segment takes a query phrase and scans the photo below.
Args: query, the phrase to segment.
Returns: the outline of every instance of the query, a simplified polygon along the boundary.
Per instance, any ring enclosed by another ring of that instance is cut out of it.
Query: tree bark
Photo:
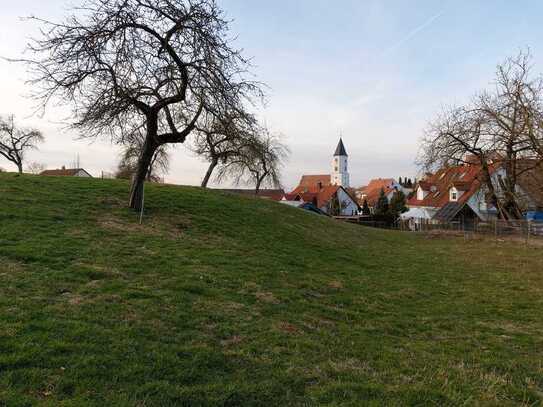
[[[23,163],[21,162],[17,162],[16,164],[18,169],[18,173],[21,174],[23,174]]]
[[[157,130],[157,119],[156,116],[147,119],[147,136],[139,159],[137,169],[132,182],[129,205],[134,210],[139,211],[142,209],[143,203],[144,184],[155,153],[159,146],[156,140]]]
[[[201,185],[202,188],[207,188],[209,181],[214,170],[218,164],[218,159],[214,158],[211,162],[205,175]]]

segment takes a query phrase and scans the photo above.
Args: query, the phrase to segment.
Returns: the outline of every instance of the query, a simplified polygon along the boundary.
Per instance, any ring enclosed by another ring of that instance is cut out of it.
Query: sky
[[[443,0],[438,2],[427,0],[273,0],[217,0],[231,21],[232,34],[237,35],[235,45],[244,49],[244,54],[252,58],[254,78],[267,84],[268,98],[260,116],[272,130],[281,134],[292,153],[283,170],[283,182],[287,189],[294,187],[302,174],[325,174],[330,172],[332,156],[341,133],[349,156],[349,168],[352,186],[363,186],[372,178],[416,176],[419,170],[415,164],[419,140],[426,125],[444,106],[466,102],[477,91],[491,86],[496,66],[507,57],[529,47],[534,57],[534,70],[543,72],[543,25],[539,22],[543,12],[543,2],[524,0],[521,6],[508,0]],[[21,124],[42,128],[47,141],[30,154],[28,160],[46,164],[49,169],[70,166],[79,154],[81,166],[96,176],[114,170],[121,150],[106,140],[82,140],[62,122],[68,112],[52,107],[43,114],[35,110],[35,102],[27,97],[30,92],[24,67],[0,59],[0,114],[15,114]],[[65,0],[1,0],[0,20],[0,57],[21,57],[29,37],[39,34],[36,24],[20,18],[32,15],[60,21],[71,5]],[[198,185],[207,167],[184,146],[177,146],[172,152],[172,165],[165,181],[179,184]],[[13,169],[7,161],[0,161],[0,168]]]

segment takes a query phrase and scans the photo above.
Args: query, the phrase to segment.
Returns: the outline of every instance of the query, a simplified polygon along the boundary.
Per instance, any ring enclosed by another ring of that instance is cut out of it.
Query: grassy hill
[[[193,188],[152,185],[146,188],[147,211],[143,227],[137,224],[137,215],[124,208],[128,187],[125,182],[0,174],[0,405],[88,406],[249,405],[539,405],[543,399],[543,252],[522,245],[437,238],[368,229],[337,222],[279,204]]]

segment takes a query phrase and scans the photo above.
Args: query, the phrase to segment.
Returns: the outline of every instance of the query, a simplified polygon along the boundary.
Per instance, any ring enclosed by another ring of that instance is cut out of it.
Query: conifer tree
[[[362,215],[366,216],[370,216],[371,214],[371,212],[368,203],[366,199],[365,198],[363,203],[362,210]]]
[[[407,212],[408,209],[406,205],[406,197],[403,191],[397,190],[393,195],[390,202],[388,212],[390,216],[393,221],[397,220],[401,214]]]
[[[380,195],[376,204],[374,212],[376,216],[386,216],[389,210],[389,205],[388,198],[386,197],[384,189],[382,188],[380,192]]]

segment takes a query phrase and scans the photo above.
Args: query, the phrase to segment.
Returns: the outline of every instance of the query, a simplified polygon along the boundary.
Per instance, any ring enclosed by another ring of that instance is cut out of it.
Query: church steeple
[[[334,154],[334,156],[348,156],[341,137],[340,138],[338,145]]]
[[[334,185],[342,186],[347,188],[350,186],[350,182],[348,168],[348,155],[347,153],[341,137],[340,139],[333,157],[332,166],[331,182],[333,186]]]

